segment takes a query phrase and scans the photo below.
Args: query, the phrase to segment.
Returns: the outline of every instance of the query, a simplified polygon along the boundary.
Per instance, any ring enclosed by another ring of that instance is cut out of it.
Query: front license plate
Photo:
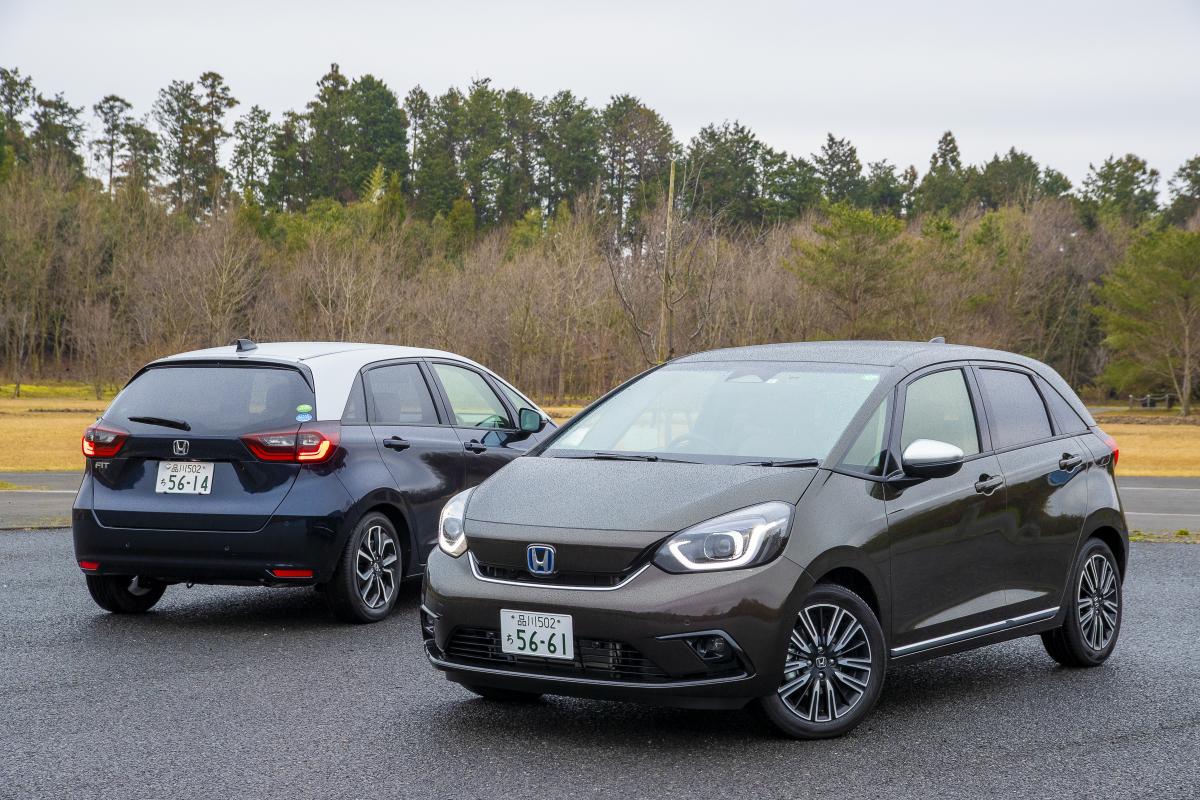
[[[569,660],[573,660],[573,624],[571,615],[503,609],[500,613],[502,652],[510,654]]]
[[[213,463],[167,461],[159,462],[155,493],[194,494],[206,495],[211,492],[214,468]]]

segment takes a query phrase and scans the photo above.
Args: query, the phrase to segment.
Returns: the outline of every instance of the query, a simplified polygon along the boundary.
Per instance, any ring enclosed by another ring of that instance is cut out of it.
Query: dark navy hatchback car
[[[448,498],[482,480],[544,438],[549,419],[534,403],[486,368],[455,354],[406,347],[337,343],[256,343],[240,339],[236,345],[191,352],[156,361],[139,371],[82,439],[87,469],[73,509],[74,550],[92,596],[101,607],[116,613],[144,613],[176,582],[275,586],[314,585],[325,593],[335,614],[349,622],[376,622],[392,610],[400,581],[420,574],[437,537],[439,513]]]

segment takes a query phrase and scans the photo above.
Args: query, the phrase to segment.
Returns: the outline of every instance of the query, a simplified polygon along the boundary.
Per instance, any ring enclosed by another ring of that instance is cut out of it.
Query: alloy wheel
[[[866,630],[854,615],[838,605],[823,603],[808,606],[802,610],[792,631],[785,663],[783,680],[777,692],[786,707],[803,720],[812,723],[832,722],[846,715],[861,699],[869,686],[872,672],[872,653]]]
[[[1079,623],[1084,641],[1092,650],[1099,651],[1105,649],[1111,642],[1116,633],[1119,611],[1119,599],[1116,573],[1110,561],[1102,554],[1098,553],[1091,556],[1085,563],[1080,575],[1077,597],[1077,610]]]
[[[376,609],[386,606],[390,601],[395,591],[398,580],[397,569],[398,559],[396,543],[392,535],[380,525],[372,525],[366,532],[356,554],[356,587],[363,601],[369,608]]]

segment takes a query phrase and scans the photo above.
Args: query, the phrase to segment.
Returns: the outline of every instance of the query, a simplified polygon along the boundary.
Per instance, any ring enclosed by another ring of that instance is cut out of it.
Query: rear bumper
[[[435,550],[428,561],[423,592],[422,625],[427,655],[432,665],[459,683],[524,691],[697,708],[737,708],[779,686],[788,636],[802,598],[813,582],[801,567],[783,557],[757,569],[673,576],[651,566],[615,590],[593,591],[496,583],[478,579],[471,571],[467,556],[455,559]],[[487,655],[472,656],[459,644],[464,636],[484,643],[498,628],[501,608],[571,614],[578,663],[514,659],[498,652],[498,644],[483,647]],[[735,661],[720,665],[705,664],[689,642],[690,638],[718,634],[734,645]],[[632,663],[651,665],[638,674],[618,665]],[[619,647],[619,654],[606,660],[604,647]],[[592,661],[585,665],[578,654],[590,649]]]
[[[139,575],[174,582],[229,584],[302,585],[326,582],[331,576],[345,542],[347,496],[338,483],[336,493],[319,503],[320,492],[310,493],[304,498],[305,510],[326,512],[309,514],[277,514],[257,531],[209,531],[111,527],[102,524],[91,509],[88,478],[81,489],[72,512],[72,526],[76,560],[97,562],[100,566],[89,574]],[[311,578],[279,578],[272,574],[274,569],[312,570]]]

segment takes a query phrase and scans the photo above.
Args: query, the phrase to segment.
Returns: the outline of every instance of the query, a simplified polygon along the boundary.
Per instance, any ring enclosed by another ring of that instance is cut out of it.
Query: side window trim
[[[435,384],[438,395],[445,408],[445,418],[451,427],[460,428],[464,427],[456,424],[456,420],[451,403],[440,378],[433,367],[437,364],[441,364],[466,370],[479,376],[504,408],[508,417],[509,426],[504,428],[487,428],[488,431],[510,432],[516,430],[516,413],[503,395],[493,383],[489,375],[467,363],[443,358],[422,359],[430,376]]]
[[[1040,401],[1051,431],[1051,436],[1007,446],[995,450],[996,453],[1004,453],[1077,435],[1059,432],[1056,420],[1049,407],[1038,383],[1038,376],[1031,371],[1018,365],[1005,362],[972,362],[970,368],[976,374],[975,378],[979,382],[981,395],[990,417],[994,417],[990,399],[982,389],[982,382],[977,373],[982,370],[987,369],[1013,372],[1024,375],[1030,380]]]
[[[428,391],[438,420],[437,424],[419,423],[403,423],[408,427],[444,427],[448,418],[442,405],[439,392],[430,385],[430,377],[425,368],[422,359],[395,359],[375,362],[365,365],[360,371],[359,378],[363,383],[367,423],[371,425],[382,425],[397,424],[383,422],[375,418],[375,406],[373,392],[369,373],[374,370],[387,367],[411,364],[417,366]]]
[[[889,451],[892,455],[890,464],[897,470],[901,469],[902,457],[901,445],[904,414],[909,386],[919,380],[935,373],[952,370],[958,370],[962,376],[975,419],[975,424],[980,452],[965,456],[964,463],[990,455],[990,438],[984,439],[980,403],[980,398],[974,394],[972,385],[966,373],[971,367],[970,362],[948,362],[933,365],[911,373],[898,383],[893,413],[893,421],[890,432]]]

